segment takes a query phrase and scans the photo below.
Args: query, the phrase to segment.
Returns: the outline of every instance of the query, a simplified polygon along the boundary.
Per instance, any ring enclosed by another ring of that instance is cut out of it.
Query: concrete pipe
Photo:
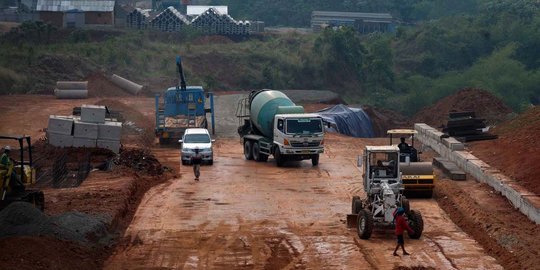
[[[57,87],[55,88],[62,90],[87,90],[88,88],[88,82],[86,81],[57,81]]]
[[[118,86],[134,95],[137,95],[143,88],[143,86],[126,79],[115,74],[113,74],[111,78],[111,81]]]
[[[80,90],[74,89],[76,90],[55,89],[54,93],[58,100],[59,99],[86,99],[88,96],[88,90]]]

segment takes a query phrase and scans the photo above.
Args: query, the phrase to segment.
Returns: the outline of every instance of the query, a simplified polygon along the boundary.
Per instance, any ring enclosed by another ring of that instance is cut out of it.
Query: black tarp
[[[368,115],[360,108],[350,108],[342,104],[341,104],[324,109],[317,113],[323,117],[324,121],[330,123],[331,127],[327,130],[354,137],[370,138],[374,136],[372,124]]]

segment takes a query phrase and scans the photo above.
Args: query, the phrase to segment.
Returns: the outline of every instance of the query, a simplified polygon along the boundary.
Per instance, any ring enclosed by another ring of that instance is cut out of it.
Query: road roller
[[[390,145],[394,145],[394,137],[400,137],[401,142],[397,145],[400,151],[399,158],[403,184],[405,189],[404,194],[408,197],[426,197],[431,198],[436,181],[432,166],[432,162],[426,162],[421,160],[419,154],[422,154],[415,147],[415,136],[418,132],[416,130],[408,129],[394,129],[386,131],[390,139]],[[410,145],[406,142],[409,141]]]

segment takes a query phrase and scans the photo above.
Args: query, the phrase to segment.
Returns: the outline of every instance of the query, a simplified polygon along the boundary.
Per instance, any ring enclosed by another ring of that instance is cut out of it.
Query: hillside
[[[491,131],[500,137],[496,140],[475,142],[471,144],[472,153],[496,168],[500,169],[503,173],[519,182],[519,184],[526,188],[533,194],[540,194],[540,182],[538,178],[540,174],[540,153],[540,148],[537,137],[540,132],[540,107],[536,106],[529,109],[514,119],[503,123]]]

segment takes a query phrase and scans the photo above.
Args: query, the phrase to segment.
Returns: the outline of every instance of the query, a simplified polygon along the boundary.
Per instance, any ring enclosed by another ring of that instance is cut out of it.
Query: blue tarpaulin
[[[342,104],[327,108],[318,112],[324,120],[326,122],[330,123],[331,127],[327,130],[354,137],[370,138],[374,136],[372,124],[368,115],[360,108],[350,108]]]

